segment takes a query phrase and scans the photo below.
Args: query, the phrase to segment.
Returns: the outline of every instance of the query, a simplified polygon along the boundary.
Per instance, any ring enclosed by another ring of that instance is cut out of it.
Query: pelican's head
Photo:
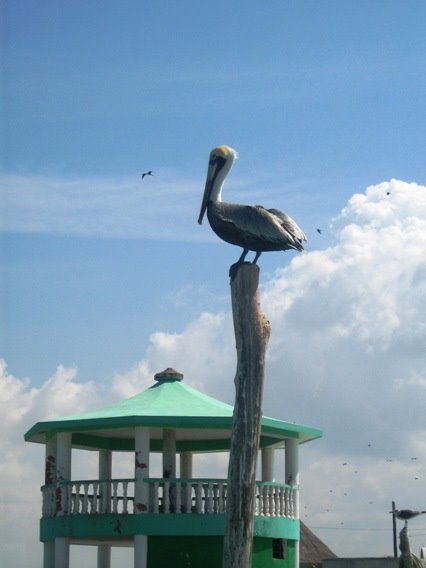
[[[222,145],[215,148],[210,152],[207,176],[203,199],[199,216],[198,223],[201,224],[209,201],[221,201],[221,192],[224,180],[226,176],[229,172],[237,156],[237,152],[229,146]]]

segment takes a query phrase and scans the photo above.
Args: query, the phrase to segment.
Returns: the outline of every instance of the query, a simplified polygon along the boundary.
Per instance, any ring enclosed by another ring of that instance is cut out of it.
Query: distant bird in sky
[[[154,175],[152,170],[149,170],[149,171],[142,173],[142,180],[143,180],[145,176],[152,176]]]
[[[316,231],[320,234],[322,234],[322,232],[320,228],[317,228]]]
[[[275,209],[267,209],[260,205],[244,205],[222,201],[222,191],[225,179],[232,167],[238,153],[227,145],[215,147],[210,153],[206,183],[198,223],[201,224],[206,211],[211,228],[221,239],[231,244],[242,247],[243,251],[236,265],[243,263],[249,250],[255,252],[254,265],[262,253],[268,251],[282,251],[292,249],[299,251],[303,251],[302,241],[307,241],[306,236],[297,224],[287,214]]]

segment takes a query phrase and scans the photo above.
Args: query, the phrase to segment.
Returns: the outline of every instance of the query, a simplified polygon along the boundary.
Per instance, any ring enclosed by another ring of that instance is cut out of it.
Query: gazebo
[[[155,375],[155,384],[137,395],[99,410],[36,423],[25,435],[25,441],[45,444],[45,483],[42,487],[42,516],[40,522],[40,539],[44,544],[44,568],[68,568],[70,544],[88,544],[97,546],[97,568],[111,568],[111,546],[134,546],[134,568],[216,568],[221,565],[227,490],[227,479],[193,478],[193,454],[229,451],[232,426],[233,406],[206,395],[184,383],[182,374],[170,368]],[[320,430],[262,416],[260,445],[261,459],[261,477],[256,485],[256,510],[254,519],[253,568],[267,568],[279,565],[283,568],[297,568],[299,561],[298,556],[300,532],[299,511],[299,477],[298,454],[299,445],[320,437]],[[98,479],[72,479],[72,457],[73,449],[99,452]],[[134,452],[134,476],[126,479],[112,479],[112,455],[117,452]],[[162,454],[162,477],[150,477],[150,456],[154,453]],[[277,450],[281,450],[281,461],[273,459]],[[178,478],[176,465],[178,456],[180,461]]]

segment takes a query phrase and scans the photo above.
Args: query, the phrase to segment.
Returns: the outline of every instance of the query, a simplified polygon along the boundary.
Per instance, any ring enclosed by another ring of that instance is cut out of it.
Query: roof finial
[[[183,380],[184,375],[183,374],[176,371],[175,369],[169,367],[167,368],[161,372],[155,374],[154,377],[155,380],[161,382],[166,382],[179,381]]]

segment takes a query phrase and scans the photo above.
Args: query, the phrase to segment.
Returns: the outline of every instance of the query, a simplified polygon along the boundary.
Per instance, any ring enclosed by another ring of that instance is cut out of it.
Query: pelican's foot
[[[231,282],[233,281],[238,271],[239,267],[245,264],[246,265],[252,264],[251,263],[244,261],[240,261],[240,260],[233,264],[232,264],[229,270],[229,275]]]

